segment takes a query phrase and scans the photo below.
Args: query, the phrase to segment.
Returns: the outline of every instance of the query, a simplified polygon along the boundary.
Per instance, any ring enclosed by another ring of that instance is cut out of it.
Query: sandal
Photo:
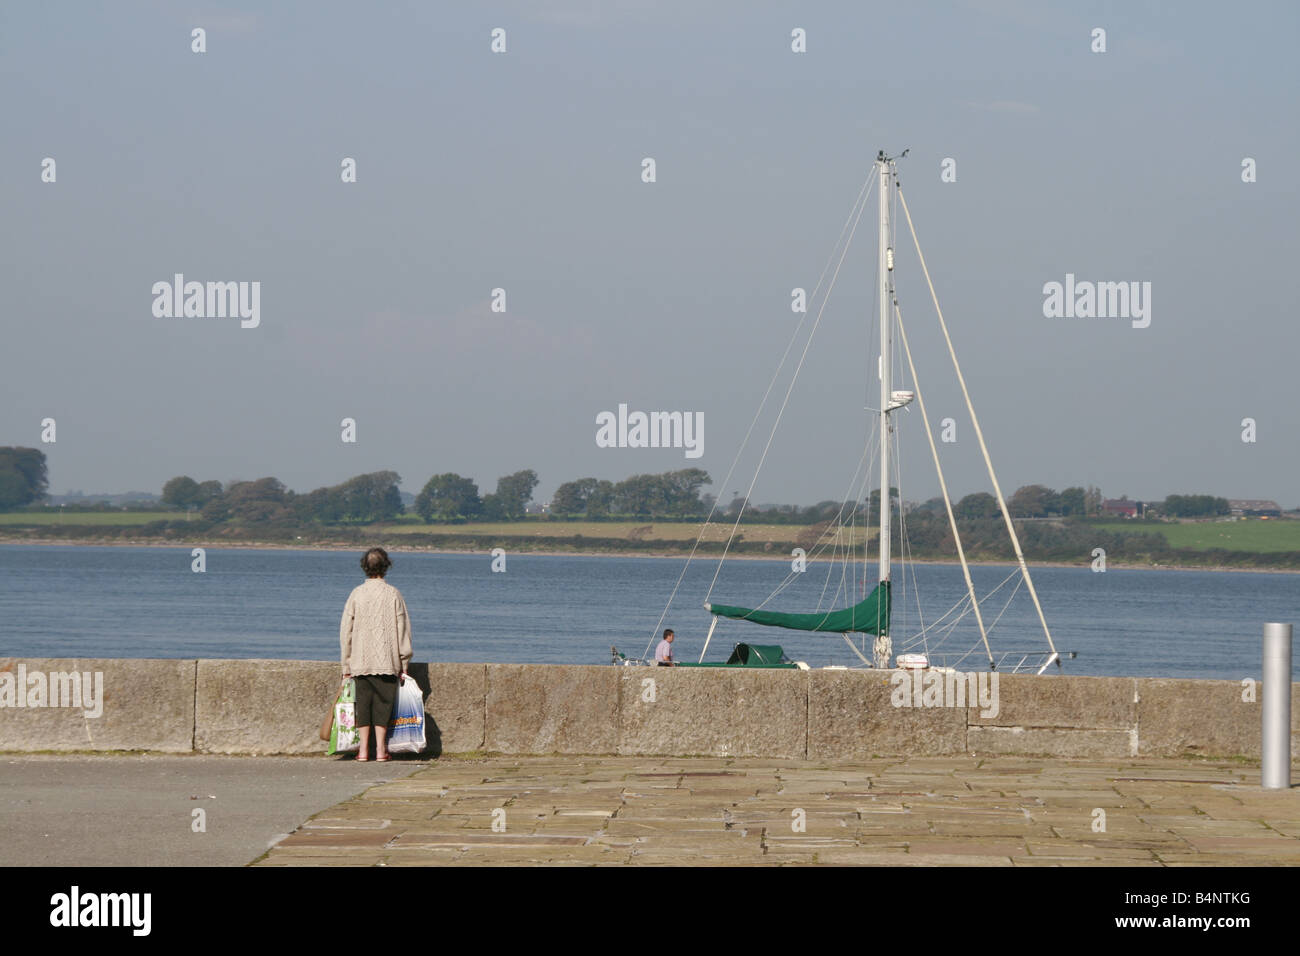
[[[378,762],[382,762],[389,761],[391,758],[389,754],[384,756],[374,758]]]

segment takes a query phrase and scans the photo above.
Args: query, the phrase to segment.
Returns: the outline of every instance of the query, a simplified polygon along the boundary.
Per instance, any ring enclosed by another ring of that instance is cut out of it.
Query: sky
[[[0,374],[0,444],[42,448],[48,456],[51,493],[157,491],[174,475],[226,481],[274,475],[301,492],[380,468],[397,470],[408,493],[442,471],[471,475],[486,492],[506,473],[534,468],[543,501],[565,480],[704,467],[722,498],[749,487],[788,378],[779,381],[743,455],[736,455],[797,324],[790,290],[814,287],[879,149],[899,155],[899,176],[1002,487],[1098,485],[1107,497],[1203,493],[1300,505],[1295,310],[1300,7],[1292,3],[1096,3],[968,2],[899,4],[568,0],[501,3],[22,3],[0,4],[0,282],[5,292]],[[875,199],[852,243],[754,487],[755,500],[806,503],[843,497],[870,435],[875,378]],[[953,495],[990,489],[908,234],[895,239],[899,298],[931,419],[953,418],[956,441],[940,446]],[[1076,280],[1150,283],[1151,322],[1044,316],[1045,283]],[[260,283],[259,324],[245,329],[238,318],[156,316],[154,286],[179,272],[189,281]],[[704,450],[598,447],[596,416],[619,408],[701,414]],[[904,498],[919,501],[939,493],[917,408],[898,416]],[[341,441],[345,417],[356,421],[356,442]],[[344,158],[356,160],[356,182],[343,182]],[[53,418],[56,441],[42,442],[42,420]],[[493,311],[493,289],[505,289],[505,312]]]

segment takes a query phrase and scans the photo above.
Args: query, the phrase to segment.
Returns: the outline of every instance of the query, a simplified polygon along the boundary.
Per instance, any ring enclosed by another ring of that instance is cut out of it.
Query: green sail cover
[[[711,613],[718,616],[738,619],[762,625],[807,631],[840,633],[859,632],[877,635],[883,632],[887,634],[890,616],[890,598],[889,581],[880,583],[862,602],[848,608],[820,613],[787,613],[716,604],[707,605]]]

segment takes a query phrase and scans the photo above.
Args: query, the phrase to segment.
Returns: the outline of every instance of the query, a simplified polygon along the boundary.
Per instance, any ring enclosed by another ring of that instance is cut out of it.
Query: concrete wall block
[[[328,745],[319,738],[320,723],[329,714],[340,687],[341,673],[338,663],[289,660],[199,660],[195,695],[195,749],[200,752],[222,754],[280,754],[323,753]]]
[[[1256,682],[1254,702],[1242,700],[1245,689],[1239,681],[1141,678],[1137,680],[1139,698],[1138,709],[1139,753],[1144,756],[1168,756],[1191,755],[1261,757],[1263,685]],[[1292,756],[1300,756],[1300,684],[1291,684]]]
[[[487,694],[487,665],[479,663],[411,663],[409,673],[424,691],[426,718],[426,754],[436,756],[442,753],[461,753],[485,749],[485,714]]]
[[[617,753],[628,755],[659,755],[758,756],[780,758],[804,758],[807,746],[807,672],[795,670],[753,670],[718,668],[628,668],[615,671],[622,683],[620,732]]]
[[[913,754],[937,755],[961,753],[966,749],[967,712],[965,708],[941,706],[895,706],[891,671],[853,670],[839,671],[815,670],[809,672],[808,759],[866,759],[874,755],[887,756]]]
[[[0,658],[0,751],[143,750],[183,754],[193,749],[195,660]],[[19,700],[41,706],[16,706]]]
[[[613,667],[552,665],[488,664],[487,669],[487,699],[484,749],[513,754],[608,754],[616,751],[618,739],[618,673]]]
[[[971,705],[969,717],[971,726],[1058,728],[1129,731],[1135,725],[1137,711],[1134,696],[1134,678],[1017,674],[1000,674],[998,678],[996,713],[987,717],[981,716],[985,709]]]

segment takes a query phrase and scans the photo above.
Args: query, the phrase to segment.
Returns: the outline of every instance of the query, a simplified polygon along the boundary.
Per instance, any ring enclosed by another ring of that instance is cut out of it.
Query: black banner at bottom
[[[1177,938],[1189,933],[1227,942],[1251,930],[1285,931],[1294,921],[1286,868],[843,868],[823,866],[770,868],[453,868],[425,868],[11,869],[6,941],[76,937],[79,944],[94,940],[228,943],[337,942],[355,933],[405,927],[422,933],[450,923],[497,947],[512,937],[536,946],[541,926],[627,931],[648,921],[658,931],[676,922],[692,928],[693,938],[721,933],[733,938],[765,934],[774,922],[791,926],[878,923],[923,936],[976,930],[994,935],[1040,931],[1080,936]]]

